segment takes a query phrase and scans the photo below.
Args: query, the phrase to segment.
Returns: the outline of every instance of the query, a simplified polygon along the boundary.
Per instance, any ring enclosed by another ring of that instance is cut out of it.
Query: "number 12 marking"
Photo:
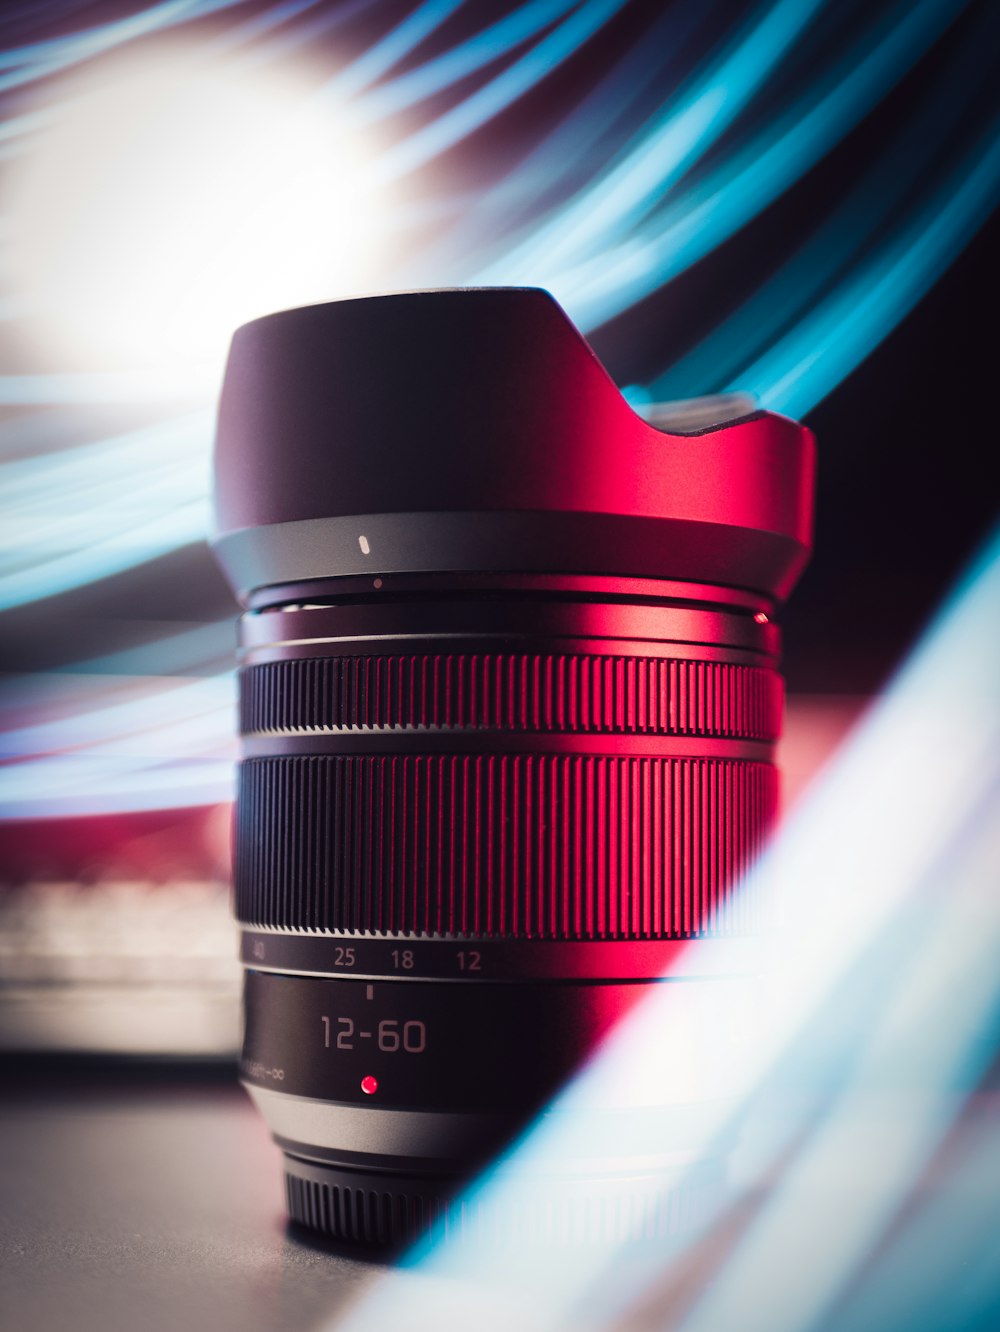
[[[349,1050],[354,1048],[351,1040],[355,1027],[354,1021],[349,1018],[342,1017],[337,1020],[339,1028],[336,1038],[336,1049]],[[324,1032],[324,1047],[329,1049],[331,1044],[331,1025],[330,1018],[322,1015],[321,1020]]]

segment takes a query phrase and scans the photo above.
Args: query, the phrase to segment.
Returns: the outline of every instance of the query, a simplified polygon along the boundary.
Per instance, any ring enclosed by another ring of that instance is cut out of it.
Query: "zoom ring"
[[[572,940],[688,938],[707,933],[740,934],[754,928],[752,894],[726,892],[758,850],[776,804],[777,772],[770,763],[726,759],[560,754],[396,754],[255,758],[241,764],[236,837],[236,908],[243,924],[290,929]]]
[[[351,655],[290,659],[249,667],[240,673],[241,729],[244,735],[410,727],[722,737],[772,741],[780,734],[783,681],[774,669],[711,661],[595,654],[454,654]]]

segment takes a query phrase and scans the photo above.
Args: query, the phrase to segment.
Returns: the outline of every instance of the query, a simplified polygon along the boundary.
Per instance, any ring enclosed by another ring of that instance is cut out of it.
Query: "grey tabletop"
[[[286,1230],[278,1152],[243,1092],[223,1077],[108,1078],[96,1070],[92,1081],[76,1069],[63,1085],[50,1072],[44,1079],[7,1070],[0,1105],[0,1327],[25,1332],[72,1327],[74,1332],[211,1328],[217,1332],[292,1332],[321,1326],[377,1276],[380,1265],[313,1245]]]
[[[350,1304],[378,1284],[386,1302],[366,1305],[366,1328],[465,1328],[469,1319],[468,1285],[402,1269],[289,1232],[284,1216],[279,1155],[251,1104],[228,1075],[133,1070],[127,1077],[79,1062],[69,1075],[54,1065],[40,1078],[0,1069],[0,1329],[4,1332],[231,1332],[297,1332],[334,1326]],[[945,1138],[907,1184],[904,1206],[861,1262],[848,1261],[815,1319],[777,1318],[785,1290],[828,1290],[815,1266],[817,1253],[839,1252],[841,1240],[853,1245],[857,1218],[883,1185],[894,1186],[870,1150],[837,1157],[838,1173],[813,1173],[792,1221],[802,1240],[797,1284],[787,1282],[789,1229],[780,1225],[748,1271],[759,1316],[752,1327],[814,1327],[825,1332],[914,1332],[985,1332],[1000,1327],[1000,1253],[997,1243],[1000,1094],[992,1083],[973,1097],[955,1097]],[[593,1267],[598,1280],[574,1283],[582,1258],[569,1249],[569,1296],[589,1299],[611,1279],[634,1321],[601,1320],[586,1326],[669,1326],[676,1306],[712,1290],[727,1267],[729,1250],[771,1196],[769,1189],[748,1193],[674,1269],[662,1244],[615,1251],[615,1267]],[[500,1285],[479,1288],[476,1325],[499,1332],[575,1324],[545,1314],[562,1306],[554,1283],[520,1288],[503,1260]],[[884,1105],[869,1126],[883,1149],[915,1103],[905,1098],[894,1104],[888,1138]],[[529,1244],[518,1250],[521,1275],[532,1270]],[[748,1328],[742,1304],[740,1317],[713,1326]]]

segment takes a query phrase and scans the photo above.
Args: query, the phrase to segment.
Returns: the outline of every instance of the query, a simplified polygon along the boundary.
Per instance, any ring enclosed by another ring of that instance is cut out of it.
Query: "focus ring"
[[[406,727],[465,728],[529,731],[727,737],[769,741],[777,738],[781,725],[782,681],[774,669],[710,661],[597,654],[456,654],[345,655],[288,659],[245,668],[240,675],[241,729],[244,735]]]
[[[758,850],[776,804],[776,771],[770,763],[723,759],[562,754],[396,755],[257,757],[241,764],[236,832],[236,904],[238,919],[249,925],[311,930],[573,940],[689,938],[706,933],[741,934],[753,926],[751,894],[727,895],[727,889]]]

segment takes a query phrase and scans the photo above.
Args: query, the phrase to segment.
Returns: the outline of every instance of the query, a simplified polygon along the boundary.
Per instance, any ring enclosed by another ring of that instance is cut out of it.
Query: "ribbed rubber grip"
[[[774,740],[781,730],[782,681],[775,669],[711,661],[595,654],[544,655],[499,653],[320,657],[284,660],[251,667],[240,673],[241,729],[245,735],[401,727],[488,728],[497,730],[703,736]]]
[[[378,1188],[374,1179],[369,1178],[373,1187],[343,1182],[324,1182],[285,1173],[287,1208],[292,1220],[335,1239],[368,1244],[387,1245],[414,1240],[436,1221],[446,1206],[444,1198],[431,1192]]]
[[[757,850],[776,804],[777,778],[772,764],[751,761],[570,754],[447,754],[304,756],[250,759],[241,764],[236,835],[236,904],[238,917],[245,924],[319,930],[476,935],[480,937],[556,939],[626,939],[687,938],[704,933],[740,933],[752,926],[752,901],[746,892],[728,899],[726,890]]]

